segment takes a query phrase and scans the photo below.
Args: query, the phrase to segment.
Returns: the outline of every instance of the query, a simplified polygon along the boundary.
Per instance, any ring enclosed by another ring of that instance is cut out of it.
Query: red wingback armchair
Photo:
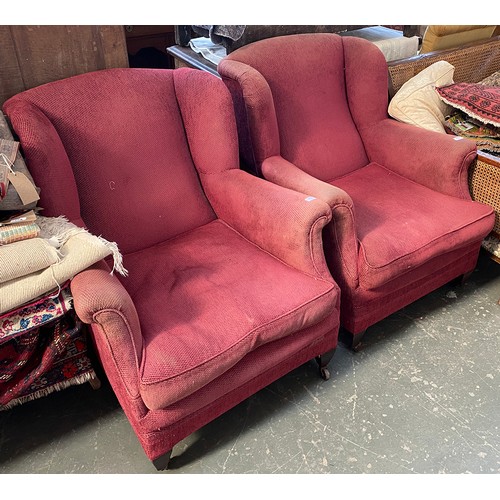
[[[331,206],[334,217],[325,232],[325,251],[332,275],[341,288],[341,324],[351,335],[352,346],[358,346],[366,328],[450,280],[474,270],[482,240],[492,229],[493,217],[490,207],[471,201],[467,183],[468,167],[476,154],[475,143],[400,123],[388,117],[388,75],[386,62],[378,48],[366,40],[329,34],[305,34],[286,36],[255,42],[233,52],[220,62],[217,70],[232,93],[238,124],[241,153],[246,168],[275,183],[321,199]]]
[[[29,169],[41,191],[40,205],[48,216],[65,215],[69,220],[119,244],[129,276],[124,278],[111,275],[104,261],[77,275],[71,283],[75,309],[80,318],[91,326],[98,353],[112,387],[146,453],[160,470],[167,467],[172,447],[183,438],[287,372],[316,357],[323,377],[328,378],[327,364],[337,344],[339,320],[339,291],[325,263],[321,234],[332,215],[328,204],[258,178],[239,169],[237,134],[231,97],[220,78],[194,70],[113,69],[80,75],[26,91],[5,102],[4,110],[19,138]]]

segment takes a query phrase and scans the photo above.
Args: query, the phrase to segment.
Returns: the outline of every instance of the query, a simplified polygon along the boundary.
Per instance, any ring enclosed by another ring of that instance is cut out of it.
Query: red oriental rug
[[[87,333],[85,325],[78,319],[70,304],[71,297],[67,288],[56,297],[48,297],[18,309],[0,317],[0,411],[22,403],[38,398],[71,385],[98,380],[87,353]]]

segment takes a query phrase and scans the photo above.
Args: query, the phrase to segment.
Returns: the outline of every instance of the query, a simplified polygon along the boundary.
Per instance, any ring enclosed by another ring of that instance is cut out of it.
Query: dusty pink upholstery
[[[244,167],[280,185],[323,200],[331,206],[333,217],[324,234],[324,247],[332,275],[341,288],[341,324],[354,335],[360,334],[369,326],[452,279],[474,269],[482,239],[492,230],[493,216],[490,207],[471,201],[467,184],[468,168],[476,153],[475,143],[399,123],[388,117],[388,75],[385,59],[377,47],[362,39],[331,34],[306,34],[278,37],[253,43],[234,51],[219,64],[218,70],[233,97]]]
[[[214,76],[194,70],[163,70],[117,69],[90,73],[42,86],[17,95],[5,103],[4,109],[19,137],[28,166],[37,184],[42,188],[40,204],[50,216],[62,215],[119,244],[129,276],[116,278],[102,262],[76,276],[72,281],[75,309],[83,321],[91,324],[97,350],[110,382],[148,457],[154,460],[167,452],[180,440],[258,390],[303,363],[336,348],[339,323],[339,291],[330,274],[324,256],[322,232],[331,219],[331,208],[323,201],[307,197],[239,170],[237,134],[231,98],[224,84]]]

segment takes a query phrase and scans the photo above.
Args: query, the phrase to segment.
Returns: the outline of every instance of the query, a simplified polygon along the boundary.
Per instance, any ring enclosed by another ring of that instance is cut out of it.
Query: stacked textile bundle
[[[496,154],[500,153],[500,70],[478,83],[459,83],[449,85],[436,89],[441,100],[452,108],[452,112],[446,119],[446,127],[454,133],[475,141],[479,149]]]
[[[430,65],[405,82],[390,101],[388,109],[389,115],[397,120],[441,133],[452,133],[475,141],[479,149],[498,154],[500,150],[500,70],[477,83],[454,83],[455,67],[443,59]]]
[[[72,308],[69,287],[65,286],[58,295],[45,297],[8,313],[0,317],[0,410],[4,410],[16,405],[45,395],[68,386],[93,381],[96,377],[87,350],[85,331],[82,324],[77,318]]]
[[[113,258],[113,269],[126,276],[116,244],[90,234],[86,229],[74,225],[62,217],[53,218],[38,216],[37,221],[40,231],[37,237],[0,246],[0,409],[5,409],[28,400],[36,398],[67,386],[97,379],[88,356],[86,333],[83,325],[76,316],[72,307],[69,283],[74,276],[91,265],[109,256]]]
[[[113,270],[126,275],[117,246],[71,223],[63,217],[42,217],[36,205],[39,195],[29,175],[21,171],[15,141],[0,139],[0,179],[2,183],[0,205],[0,411],[71,385],[98,381],[88,355],[86,330],[74,312],[69,284],[74,275],[106,257],[113,257]],[[9,201],[7,208],[2,205],[5,200]]]

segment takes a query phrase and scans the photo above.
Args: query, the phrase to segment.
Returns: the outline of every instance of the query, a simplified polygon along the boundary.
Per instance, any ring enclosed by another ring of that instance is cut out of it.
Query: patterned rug
[[[437,88],[436,89],[440,97],[444,102],[474,118],[486,124],[500,127],[500,87],[488,86],[481,84],[462,82]]]
[[[71,385],[78,384],[97,379],[87,352],[87,333],[85,325],[77,318],[74,310],[69,308],[71,297],[67,288],[57,297],[50,297],[26,306],[0,318],[0,410],[4,410],[21,403],[38,398]]]
[[[16,336],[47,324],[62,316],[72,308],[72,297],[67,283],[61,290],[59,294],[42,298],[32,303],[23,306],[15,310],[0,316],[0,345]]]

